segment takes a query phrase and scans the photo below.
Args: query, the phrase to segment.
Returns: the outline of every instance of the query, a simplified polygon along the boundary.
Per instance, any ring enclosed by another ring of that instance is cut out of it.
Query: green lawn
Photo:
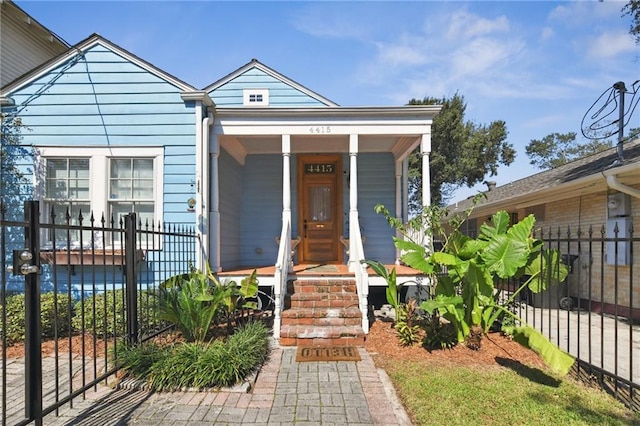
[[[405,406],[418,424],[423,425],[447,424],[454,425],[640,425],[640,413],[633,413],[602,391],[584,386],[569,378],[559,380],[537,369],[521,366],[516,370],[509,368],[491,369],[435,367],[412,362],[404,365],[388,366],[384,367],[391,378]]]

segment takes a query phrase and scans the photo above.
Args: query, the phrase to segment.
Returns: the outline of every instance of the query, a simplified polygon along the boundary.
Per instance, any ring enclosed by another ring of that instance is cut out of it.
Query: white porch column
[[[431,150],[431,137],[430,133],[428,134],[423,134],[420,146],[420,148],[422,159],[422,203],[423,207],[428,207],[431,203],[430,179],[429,157]]]
[[[209,215],[210,225],[210,230],[209,235],[211,248],[209,261],[212,271],[217,272],[221,271],[221,247],[220,224],[219,197],[219,171],[218,162],[220,151],[220,147],[217,134],[213,133],[210,137],[209,142],[210,164],[210,191],[211,195]]]
[[[353,271],[358,265],[353,264],[358,260],[353,258],[357,252],[356,247],[356,239],[353,230],[354,226],[359,227],[358,210],[358,179],[357,166],[358,144],[358,134],[351,134],[349,141],[350,168],[349,173],[350,182],[349,183],[350,192],[349,197],[350,202],[349,219],[349,258],[348,260],[349,270]]]
[[[402,200],[404,208],[403,215],[403,222],[407,223],[409,219],[408,214],[409,193],[408,189],[409,179],[409,158],[408,156],[404,158],[402,165],[403,184],[402,191]]]
[[[283,225],[288,223],[289,227],[288,237],[289,242],[291,239],[291,228],[292,224],[291,219],[292,219],[291,212],[291,171],[290,160],[291,150],[290,135],[282,135],[283,174],[283,210],[282,217]],[[289,272],[293,272],[293,259],[290,259],[289,266]]]
[[[282,144],[283,166],[283,221],[287,219],[290,223],[291,217],[291,183],[290,160],[291,150],[290,135],[282,135]]]
[[[420,146],[420,150],[422,158],[422,203],[423,209],[431,205],[430,179],[429,157],[431,149],[431,138],[430,134],[423,134]],[[422,226],[420,238],[424,247],[428,243],[427,238],[430,232],[425,233],[426,229]]]
[[[403,198],[403,189],[404,189],[402,184],[403,168],[404,161],[396,161],[395,166],[395,190],[396,194],[395,207],[395,217],[398,221],[403,219],[403,210],[402,206]],[[400,264],[400,257],[401,253],[399,249],[396,248],[396,264]],[[401,236],[399,230],[395,230],[396,237],[400,238]]]

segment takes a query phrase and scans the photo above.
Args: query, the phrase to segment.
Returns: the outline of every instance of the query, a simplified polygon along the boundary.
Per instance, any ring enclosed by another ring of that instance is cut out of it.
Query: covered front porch
[[[408,218],[408,155],[419,146],[423,161],[423,182],[422,195],[425,205],[429,203],[429,161],[431,124],[439,106],[413,106],[409,107],[219,108],[202,104],[202,111],[208,114],[197,131],[203,142],[197,154],[197,196],[196,211],[202,246],[201,266],[208,262],[212,270],[225,278],[241,279],[249,274],[256,264],[261,286],[272,288],[275,301],[274,318],[274,336],[280,338],[283,310],[289,282],[312,279],[353,281],[363,333],[369,332],[368,305],[369,288],[387,285],[382,278],[372,275],[362,262],[367,258],[395,266],[399,255],[393,243],[394,230],[373,209],[378,204],[384,204],[400,221]],[[416,271],[407,271],[400,278],[415,282]],[[324,288],[325,281],[313,284]]]

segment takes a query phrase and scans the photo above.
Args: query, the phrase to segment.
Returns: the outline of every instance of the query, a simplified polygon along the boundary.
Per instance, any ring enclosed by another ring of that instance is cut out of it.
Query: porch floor
[[[290,276],[314,276],[355,277],[354,273],[349,271],[348,265],[342,264],[298,264],[293,266],[293,272],[289,273]],[[275,273],[275,266],[263,266],[259,267],[242,268],[225,270],[218,273],[219,277],[242,276],[249,276],[255,268],[258,276],[273,276]],[[421,271],[402,265],[385,265],[388,270],[395,267],[397,276],[413,276],[422,275]],[[375,276],[375,272],[369,267],[367,271],[370,276]]]

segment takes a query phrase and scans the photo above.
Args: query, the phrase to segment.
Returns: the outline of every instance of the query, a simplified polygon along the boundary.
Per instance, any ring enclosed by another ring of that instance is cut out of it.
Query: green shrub
[[[419,316],[416,312],[417,303],[415,299],[411,299],[406,303],[397,304],[396,313],[395,326],[397,335],[402,346],[411,346],[420,340],[420,326],[419,324],[420,320]]]
[[[269,350],[268,340],[270,331],[261,322],[250,322],[238,328],[226,341],[219,339],[208,343],[200,342],[185,342],[170,346],[161,347],[154,343],[147,343],[137,346],[124,346],[117,354],[118,362],[127,373],[134,377],[147,380],[150,389],[157,391],[172,391],[187,387],[202,389],[233,385],[242,381],[266,360]]]
[[[75,316],[73,320],[73,326],[76,331],[84,330],[93,332],[95,319],[95,337],[120,336],[126,334],[125,297],[124,290],[109,290],[109,291],[85,298],[75,303]],[[138,316],[139,332],[142,334],[157,325],[156,300],[152,290],[138,291]]]
[[[183,335],[187,341],[192,342],[196,341],[203,342],[209,337],[211,325],[225,319],[227,326],[226,334],[231,334],[233,329],[232,324],[237,313],[244,308],[256,309],[257,304],[249,299],[256,297],[258,290],[258,283],[256,270],[249,276],[243,279],[239,285],[234,281],[221,283],[207,264],[207,273],[195,270],[189,273],[172,276],[161,284],[159,288],[159,318],[172,323]]]
[[[69,335],[70,330],[69,326],[70,322],[70,317],[74,316],[73,307],[73,301],[69,298],[68,294],[64,294],[58,293],[55,297],[53,292],[49,292],[41,295],[41,314],[42,334],[43,338],[51,338],[56,337],[56,330],[58,337]]]
[[[425,336],[423,339],[423,345],[427,350],[442,349],[450,349],[457,345],[458,341],[457,336],[457,332],[453,326],[447,322],[442,322],[440,316],[436,313],[427,316],[424,322],[423,328],[425,331]]]
[[[69,332],[69,316],[73,314],[72,304],[69,299],[68,295],[59,293],[55,295],[51,292],[41,294],[41,332],[44,339],[56,337],[67,336]],[[25,341],[25,294],[16,294],[6,297],[6,316],[7,320],[6,331],[7,343],[11,345],[16,343]]]
[[[146,379],[154,363],[164,360],[169,356],[170,346],[160,346],[152,342],[148,342],[140,345],[131,345],[125,342],[117,346],[117,358],[121,368],[133,376],[142,379]]]

